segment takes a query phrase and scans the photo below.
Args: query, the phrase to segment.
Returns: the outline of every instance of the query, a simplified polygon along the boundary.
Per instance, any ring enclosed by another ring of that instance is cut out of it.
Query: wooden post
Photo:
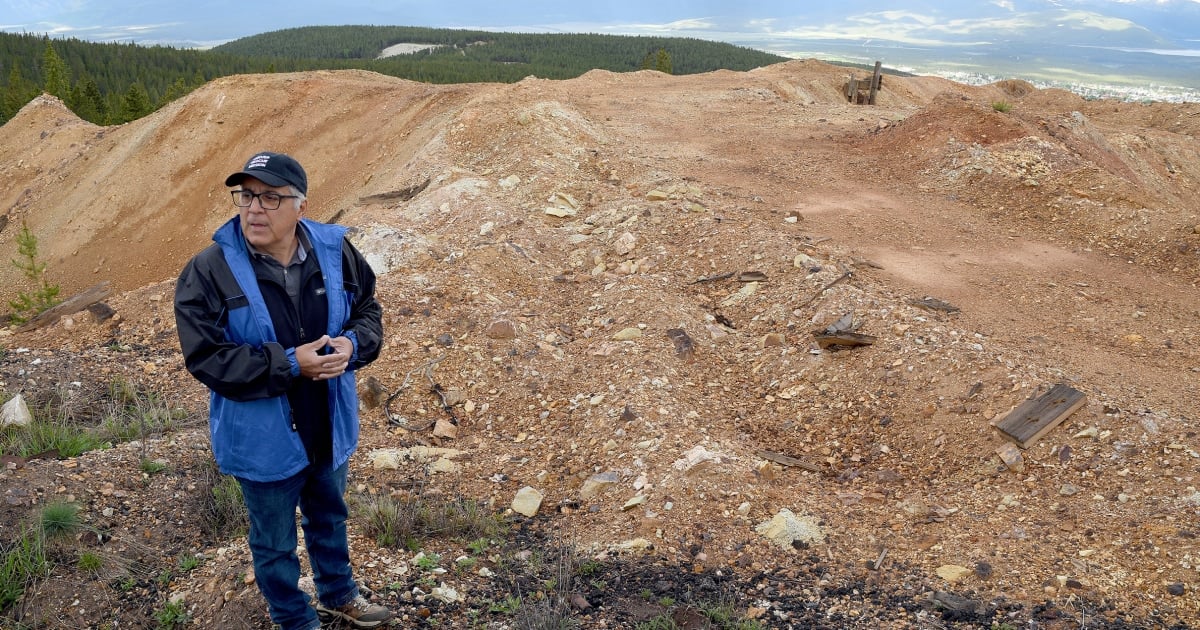
[[[874,66],[874,72],[871,80],[868,104],[875,105],[877,91],[880,85],[881,73],[881,62],[877,60]]]

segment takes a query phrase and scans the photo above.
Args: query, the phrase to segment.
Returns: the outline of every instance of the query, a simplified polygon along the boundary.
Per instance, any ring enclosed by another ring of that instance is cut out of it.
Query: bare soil
[[[55,628],[147,627],[171,596],[181,598],[200,627],[269,627],[243,539],[213,539],[198,524],[209,477],[204,390],[181,368],[171,307],[173,277],[232,211],[222,179],[258,149],[287,151],[309,170],[311,215],[356,227],[355,241],[379,271],[387,340],[382,358],[359,375],[379,385],[363,411],[363,441],[352,463],[353,498],[420,492],[484,501],[512,523],[511,549],[545,552],[565,543],[602,562],[594,575],[578,581],[575,617],[586,628],[631,627],[669,609],[681,627],[698,627],[697,606],[717,600],[777,628],[1193,628],[1200,616],[1197,400],[1200,378],[1200,205],[1200,105],[1095,101],[1013,80],[976,88],[933,78],[886,78],[875,106],[851,105],[840,94],[847,70],[809,60],[753,70],[688,76],[593,71],[575,80],[435,86],[355,71],[239,76],[215,80],[143,120],[105,129],[82,122],[49,96],[38,99],[0,129],[0,258],[15,258],[18,226],[28,225],[65,296],[110,281],[112,318],[84,311],[32,332],[5,334],[0,376],[6,393],[96,401],[113,379],[126,378],[186,411],[178,432],[69,459],[12,460],[0,474],[0,540],[8,540],[47,501],[74,500],[102,536],[89,542],[107,559],[104,571],[87,574],[65,560],[0,622]],[[487,602],[537,592],[544,567],[525,566],[501,579],[455,569],[435,580],[465,595],[461,603],[435,600],[412,550],[379,548],[357,520],[351,524],[357,573],[399,614],[401,627],[531,627]],[[996,452],[1006,441],[995,426],[1014,408],[1060,382],[1086,394],[1085,405],[1022,452],[1023,466],[1007,467]],[[755,529],[784,509],[820,522],[824,540],[781,548]],[[429,473],[420,462],[384,470],[372,464],[376,450],[417,445],[456,449],[450,471]],[[821,349],[813,335],[847,316],[872,345]],[[531,518],[505,511],[525,485],[543,494],[541,509]],[[448,559],[469,553],[464,541],[431,540],[424,550]],[[596,496],[580,497],[587,478],[608,471],[620,481]],[[159,579],[185,553],[206,558],[194,571]],[[25,286],[15,268],[0,269],[6,300]],[[457,436],[437,438],[427,426],[453,416]],[[166,473],[143,475],[144,458],[170,462]],[[800,459],[816,470],[780,464],[764,451]],[[711,458],[693,469],[685,463],[696,446]]]

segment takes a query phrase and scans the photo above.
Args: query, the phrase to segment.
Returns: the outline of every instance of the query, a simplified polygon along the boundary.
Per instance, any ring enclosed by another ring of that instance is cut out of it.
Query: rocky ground
[[[213,481],[205,431],[205,393],[180,366],[170,306],[174,274],[230,214],[223,177],[259,148],[288,151],[308,167],[313,218],[347,224],[379,273],[387,339],[382,358],[362,372],[364,438],[352,465],[352,500],[385,496],[462,497],[490,506],[512,527],[506,541],[467,568],[450,560],[472,554],[466,541],[432,538],[420,550],[381,548],[355,519],[352,548],[360,578],[400,614],[399,627],[540,627],[501,604],[513,595],[537,602],[563,545],[595,563],[572,586],[572,616],[585,628],[630,628],[666,612],[693,629],[702,606],[719,601],[771,628],[1193,628],[1200,617],[1197,414],[1200,214],[1194,198],[1200,179],[1200,106],[1089,101],[1015,81],[974,88],[932,78],[886,78],[876,106],[849,105],[839,94],[848,71],[809,60],[749,71],[682,76],[593,72],[574,80],[434,87],[356,71],[242,76],[216,80],[144,120],[108,129],[81,123],[51,98],[38,99],[0,129],[0,201],[8,212],[0,249],[16,257],[15,225],[29,225],[66,295],[108,280],[111,311],[80,312],[30,332],[6,333],[0,375],[5,393],[95,408],[113,381],[133,383],[180,410],[174,431],[69,459],[8,459],[0,477],[0,540],[8,540],[47,501],[73,500],[96,535],[77,541],[105,557],[104,569],[86,573],[65,560],[0,621],[15,627],[149,627],[168,601],[182,601],[198,627],[267,628],[244,540],[207,534],[199,516]],[[1086,396],[1080,408],[1013,457],[996,423],[1059,383]],[[818,333],[868,335],[868,345],[822,347]],[[418,447],[443,449],[433,461],[404,457]],[[179,557],[198,555],[200,566],[180,572]],[[146,458],[168,464],[164,472],[144,473]]]

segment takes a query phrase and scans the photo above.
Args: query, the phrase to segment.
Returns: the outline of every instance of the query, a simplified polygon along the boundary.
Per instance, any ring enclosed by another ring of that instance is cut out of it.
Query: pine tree
[[[9,74],[7,89],[4,93],[3,100],[0,104],[0,115],[6,121],[12,118],[20,109],[37,95],[37,88],[30,82],[24,79],[17,64],[13,64]]]
[[[72,91],[71,108],[81,119],[100,125],[107,124],[108,112],[107,104],[96,83],[90,76],[85,74],[75,85]]]
[[[45,277],[46,263],[38,260],[37,238],[23,222],[21,231],[17,234],[18,252],[22,258],[11,260],[14,267],[21,271],[24,276],[35,283],[37,288],[32,293],[22,291],[8,304],[16,311],[11,317],[14,322],[23,323],[61,301],[56,298],[61,288],[57,285],[50,285]]]
[[[43,59],[43,74],[44,80],[43,91],[57,97],[65,103],[69,102],[71,95],[71,83],[69,71],[65,63],[55,50],[51,42],[47,39]]]
[[[161,107],[180,97],[184,96],[192,91],[192,87],[188,85],[182,77],[179,77],[169,86],[160,100],[158,106]]]
[[[148,94],[141,84],[134,82],[130,87],[122,99],[116,122],[121,123],[132,121],[147,115],[154,110]]]
[[[673,74],[673,67],[670,54],[664,48],[660,48],[655,52],[648,53],[643,59],[640,65],[640,69],[653,69],[668,74]]]
[[[664,49],[660,48],[655,55],[655,64],[654,69],[667,74],[672,74],[673,72],[672,62],[670,54]]]

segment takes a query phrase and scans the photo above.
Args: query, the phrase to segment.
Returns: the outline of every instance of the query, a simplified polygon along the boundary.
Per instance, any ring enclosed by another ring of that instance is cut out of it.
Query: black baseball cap
[[[260,152],[249,159],[242,170],[230,175],[225,181],[226,186],[233,186],[238,185],[247,177],[253,177],[273,187],[292,186],[303,195],[307,195],[307,176],[302,166],[293,158],[285,154],[270,152]]]

